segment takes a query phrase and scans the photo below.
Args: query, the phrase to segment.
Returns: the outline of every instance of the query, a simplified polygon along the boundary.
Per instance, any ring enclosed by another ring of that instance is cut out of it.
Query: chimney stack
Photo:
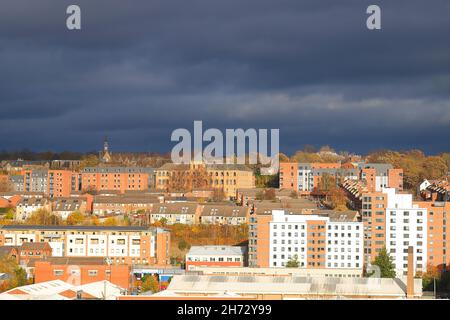
[[[408,257],[407,278],[407,290],[406,295],[407,293],[407,298],[411,298],[414,297],[414,254],[413,247],[409,245],[408,250]]]

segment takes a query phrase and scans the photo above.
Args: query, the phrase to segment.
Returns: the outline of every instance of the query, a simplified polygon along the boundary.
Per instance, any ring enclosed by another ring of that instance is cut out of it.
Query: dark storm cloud
[[[204,127],[233,128],[280,128],[282,151],[291,152],[307,144],[327,144],[352,151],[362,152],[381,147],[403,148],[418,147],[430,152],[449,150],[450,118],[450,3],[444,0],[424,1],[376,1],[382,8],[382,31],[371,32],[365,28],[366,10],[371,1],[358,0],[280,1],[269,0],[225,1],[221,0],[101,1],[8,0],[2,2],[0,14],[0,149],[54,149],[91,150],[97,148],[103,136],[109,135],[113,150],[170,151],[170,132],[179,127],[192,128],[193,120],[204,120]],[[82,12],[82,31],[71,32],[65,29],[66,7],[74,3],[80,5]]]

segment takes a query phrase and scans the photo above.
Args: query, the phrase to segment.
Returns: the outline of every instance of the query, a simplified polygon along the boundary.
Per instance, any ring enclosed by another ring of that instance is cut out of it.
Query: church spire
[[[111,161],[111,155],[109,151],[109,145],[107,137],[105,136],[103,147],[103,151],[101,152],[100,153],[99,158],[100,156],[100,161],[103,163],[107,163]]]
[[[103,148],[103,152],[105,153],[109,151],[109,146],[107,136],[105,136],[104,141]]]

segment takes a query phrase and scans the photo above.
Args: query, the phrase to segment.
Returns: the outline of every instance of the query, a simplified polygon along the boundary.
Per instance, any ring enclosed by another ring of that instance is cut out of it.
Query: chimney
[[[414,297],[414,254],[413,247],[409,245],[408,250],[408,255],[407,284],[407,298],[411,298]]]

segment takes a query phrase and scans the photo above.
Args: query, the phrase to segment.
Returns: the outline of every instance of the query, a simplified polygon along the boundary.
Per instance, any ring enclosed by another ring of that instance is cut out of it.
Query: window
[[[55,269],[54,272],[54,276],[61,276],[65,273],[64,272],[63,270]]]
[[[96,270],[88,270],[88,275],[91,276],[97,276],[98,275],[98,271]]]

